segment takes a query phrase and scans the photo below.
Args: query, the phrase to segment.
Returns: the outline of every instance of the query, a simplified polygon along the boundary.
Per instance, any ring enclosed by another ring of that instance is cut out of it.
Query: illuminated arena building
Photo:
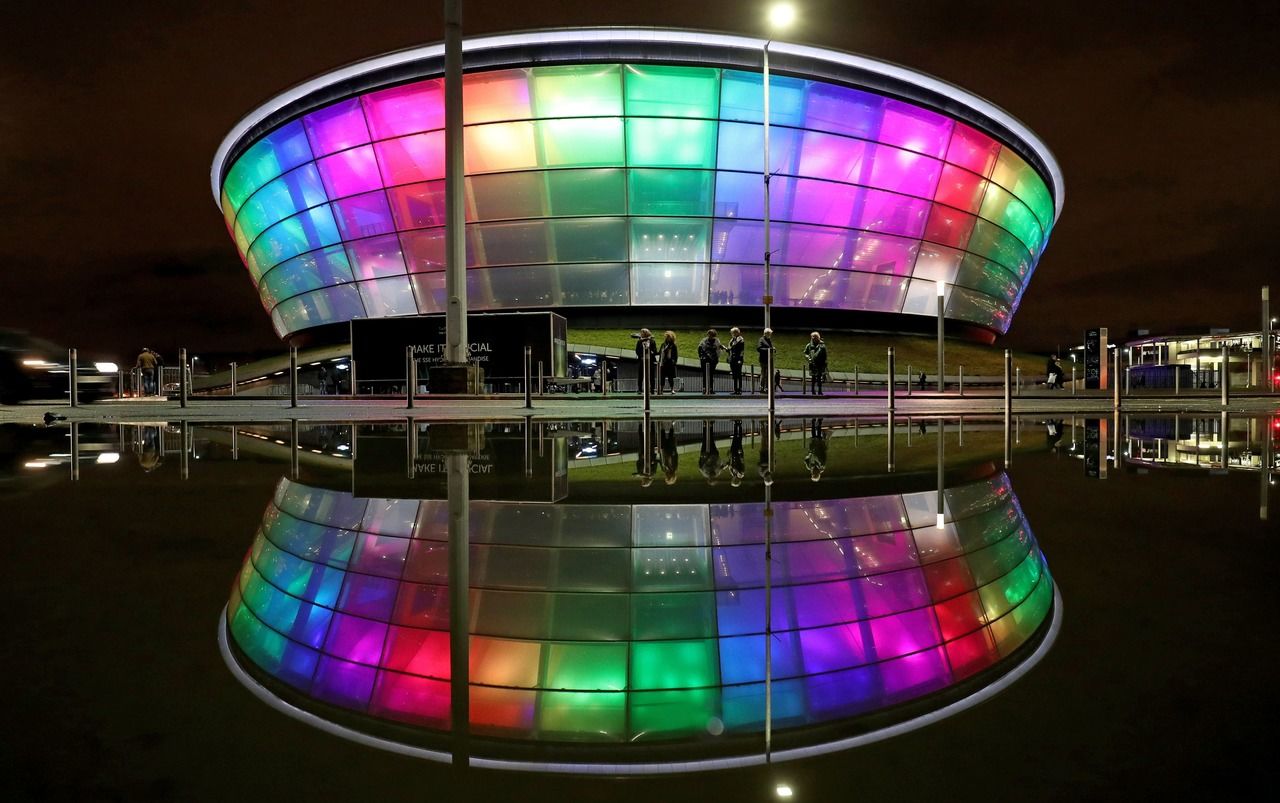
[[[463,45],[468,290],[470,310],[554,309],[575,320],[653,320],[677,318],[708,323],[739,318],[730,308],[757,308],[744,323],[756,321],[763,302],[762,39],[677,30],[574,29],[473,38]],[[987,338],[1007,330],[1063,204],[1062,176],[1052,154],[1032,132],[1002,109],[943,81],[888,63],[820,48],[772,42],[770,112],[774,319],[780,324],[909,330],[933,325],[936,282],[945,282],[948,327]],[[278,95],[240,121],[222,142],[212,166],[212,191],[276,331],[282,338],[359,318],[442,313],[444,289],[444,132],[443,45],[432,45],[384,55],[332,71]]]

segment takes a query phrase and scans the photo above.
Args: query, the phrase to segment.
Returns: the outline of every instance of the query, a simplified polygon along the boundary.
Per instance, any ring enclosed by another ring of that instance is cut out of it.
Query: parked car
[[[69,396],[67,349],[48,341],[17,330],[0,329],[0,404],[14,404],[27,400],[67,400]],[[115,362],[81,357],[78,361],[78,384],[81,401],[91,401],[112,395],[117,387],[119,366]]]

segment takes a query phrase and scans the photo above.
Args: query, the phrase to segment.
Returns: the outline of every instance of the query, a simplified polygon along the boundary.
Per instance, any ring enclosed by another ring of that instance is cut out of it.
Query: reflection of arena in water
[[[1006,476],[1002,474],[945,491],[945,525],[935,525],[936,492],[773,503],[772,576],[766,589],[764,504],[636,505],[474,502],[470,506],[470,747],[475,756],[499,756],[513,744],[557,746],[555,756],[628,761],[623,743],[646,743],[688,762],[692,743],[713,755],[757,756],[765,720],[768,664],[775,750],[835,749],[843,738],[955,709],[993,690],[1047,647],[1055,587]],[[316,712],[314,724],[377,737],[434,757],[449,749],[450,699],[447,502],[364,498],[282,480],[236,581],[226,613],[228,660],[247,685],[286,710]],[[771,599],[772,647],[766,664],[766,599]]]
[[[552,308],[616,315],[618,307],[760,307],[763,303],[763,100],[760,39],[672,30],[576,29],[480,38],[465,42],[464,100],[468,292],[472,310]],[[911,316],[935,316],[935,282],[945,282],[947,319],[988,333],[1006,331],[1062,206],[1062,176],[1051,153],[1027,127],[983,99],[923,74],[851,54],[775,42],[771,44],[772,289],[778,314],[819,310],[857,311],[836,321],[911,325]],[[247,116],[227,135],[213,163],[212,191],[279,336],[358,318],[438,313],[444,310],[444,193],[442,47],[435,45],[388,54],[341,68],[281,94]]]

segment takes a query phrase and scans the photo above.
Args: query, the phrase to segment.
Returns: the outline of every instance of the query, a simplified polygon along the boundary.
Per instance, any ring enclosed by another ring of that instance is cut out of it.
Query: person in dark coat
[[[810,477],[813,482],[818,482],[825,468],[828,458],[828,444],[823,428],[823,419],[817,418],[811,420],[810,434],[807,453],[803,463],[810,472]]]
[[[720,462],[720,454],[716,443],[713,422],[709,420],[703,420],[703,436],[699,460],[699,470],[709,484],[714,485],[719,475],[726,466]]]
[[[647,382],[651,393],[655,390],[654,385],[658,355],[658,348],[650,330],[643,327],[639,332],[635,348],[638,364],[637,393],[643,394]],[[648,360],[646,360],[646,348]]]
[[[773,357],[774,345],[772,339],[773,332],[772,328],[765,328],[759,340],[757,347],[758,359],[760,367],[760,393],[768,393],[768,383],[773,374]]]
[[[660,456],[665,485],[672,485],[677,481],[679,465],[679,454],[674,422],[667,422],[662,429],[660,437]]]
[[[659,349],[660,365],[659,394],[664,387],[668,387],[671,393],[675,394],[675,383],[678,361],[678,349],[675,332],[669,330],[664,333],[664,339]]]
[[[734,420],[730,449],[729,471],[730,475],[730,484],[734,487],[740,487],[746,471],[744,443],[743,442],[744,434],[742,420]]]
[[[709,329],[706,336],[699,343],[697,348],[703,376],[703,395],[714,395],[713,380],[715,369],[719,362],[720,352],[729,350],[718,339],[716,329]]]
[[[742,395],[742,376],[745,348],[745,340],[742,336],[741,331],[738,327],[733,327],[730,332],[731,336],[727,350],[733,385],[732,395]]]
[[[813,395],[819,396],[824,395],[822,387],[827,368],[827,352],[826,345],[819,332],[815,331],[810,334],[811,340],[804,348],[804,357],[808,367],[810,382],[810,388]]]

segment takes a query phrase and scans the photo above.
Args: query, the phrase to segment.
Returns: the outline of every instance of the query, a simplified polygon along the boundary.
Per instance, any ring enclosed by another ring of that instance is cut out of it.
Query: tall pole
[[[289,385],[290,407],[295,409],[298,405],[297,403],[298,393],[298,358],[296,346],[291,345],[289,353]],[[185,370],[185,360],[184,362],[184,372]]]
[[[187,368],[188,364],[187,357],[187,351],[184,347],[179,350],[179,393],[180,407],[185,408],[188,401]],[[158,375],[162,376],[162,367]]]
[[[1219,373],[1219,380],[1221,395],[1221,406],[1226,408],[1229,404],[1230,393],[1229,386],[1229,347],[1226,340],[1224,340],[1221,349],[1221,367]]]
[[[937,340],[937,391],[941,394],[944,390],[944,322],[945,284],[941,281],[936,281]]]
[[[887,394],[887,409],[892,413],[895,408],[895,389],[894,385],[895,363],[894,347],[891,346],[887,348],[887,378],[886,382]]]
[[[78,366],[77,351],[74,347],[68,350],[68,373],[69,405],[74,408],[78,406]]]
[[[444,0],[445,28],[445,75],[446,259],[446,362],[456,365],[466,364],[468,356],[467,298],[464,226],[464,191],[462,67],[461,0]]]
[[[1261,290],[1262,312],[1262,352],[1263,366],[1266,373],[1266,377],[1263,387],[1268,389],[1272,392],[1276,391],[1276,372],[1272,339],[1273,338],[1270,313],[1270,299],[1269,286],[1263,286]]]
[[[764,219],[763,245],[764,289],[764,329],[771,329],[772,286],[771,281],[771,251],[770,176],[771,172],[769,135],[770,129],[770,88],[769,47],[770,41],[766,41],[763,50],[763,168],[762,173],[764,197],[763,215]],[[772,410],[772,393],[770,393],[770,407]],[[772,375],[766,379],[772,384]],[[774,370],[771,363],[770,374]]]
[[[454,737],[452,764],[456,769],[469,766],[469,578],[469,454],[464,452],[446,455],[448,519],[448,561],[450,630],[451,709]]]

